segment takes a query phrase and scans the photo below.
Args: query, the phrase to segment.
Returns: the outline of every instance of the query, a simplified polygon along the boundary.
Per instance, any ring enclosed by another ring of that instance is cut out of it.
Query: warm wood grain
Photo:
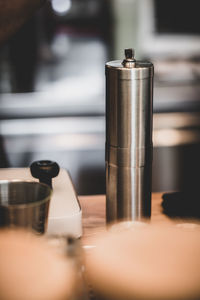
[[[105,196],[103,195],[100,195],[96,196],[80,196],[79,198],[82,210],[83,216],[82,223],[83,221],[83,235],[84,239],[100,231],[106,230],[105,229],[106,225],[105,220]]]
[[[99,195],[97,196],[80,196],[79,198],[82,209],[83,215],[83,233],[84,241],[86,241],[88,237],[89,237],[101,231],[104,231],[106,226],[105,221],[105,195]],[[162,199],[162,194],[160,193],[154,193],[152,196],[152,213],[151,222],[173,222],[175,221],[171,219],[162,213],[162,205],[161,207]]]

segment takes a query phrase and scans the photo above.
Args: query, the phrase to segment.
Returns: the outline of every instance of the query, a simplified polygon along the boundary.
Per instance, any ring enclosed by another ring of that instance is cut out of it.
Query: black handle
[[[59,173],[60,168],[58,164],[56,162],[48,160],[39,160],[41,161],[36,161],[31,164],[30,169],[32,176],[38,179],[42,183],[44,183],[48,185],[52,188],[52,178],[56,177]]]

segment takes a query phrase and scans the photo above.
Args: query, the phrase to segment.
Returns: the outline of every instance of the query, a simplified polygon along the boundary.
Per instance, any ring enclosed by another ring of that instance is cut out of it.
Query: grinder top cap
[[[119,74],[119,78],[122,79],[143,79],[151,77],[153,77],[154,73],[154,68],[152,63],[147,61],[137,61],[135,58],[135,53],[134,49],[130,48],[129,49],[125,49],[125,59],[123,60],[109,61],[111,62],[106,63],[106,72],[112,73],[113,72],[118,72]]]

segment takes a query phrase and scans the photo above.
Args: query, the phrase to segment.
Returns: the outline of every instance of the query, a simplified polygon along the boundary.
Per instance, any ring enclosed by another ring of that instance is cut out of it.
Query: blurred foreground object
[[[19,230],[17,231],[2,230],[0,233],[0,297],[1,300],[58,300],[70,299],[75,283],[75,273],[71,261],[52,247],[49,246],[48,242],[31,234],[31,233]]]
[[[151,300],[172,299],[200,299],[200,293],[200,227],[197,226],[193,228],[162,225],[157,226],[153,225],[141,226],[136,226],[133,224],[132,230],[125,230],[113,231],[92,241],[96,246],[86,258],[88,280],[95,292],[108,299],[122,300],[135,299]]]

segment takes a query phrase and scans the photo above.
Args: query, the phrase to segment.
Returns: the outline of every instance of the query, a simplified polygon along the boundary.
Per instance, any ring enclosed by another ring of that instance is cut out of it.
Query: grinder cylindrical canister
[[[150,218],[151,212],[152,145],[152,113],[153,91],[153,79],[154,71],[153,64],[149,62],[134,60],[134,49],[125,49],[125,59],[121,61],[111,61],[106,64],[106,214],[107,222],[111,222],[119,220],[140,220],[144,218]]]

